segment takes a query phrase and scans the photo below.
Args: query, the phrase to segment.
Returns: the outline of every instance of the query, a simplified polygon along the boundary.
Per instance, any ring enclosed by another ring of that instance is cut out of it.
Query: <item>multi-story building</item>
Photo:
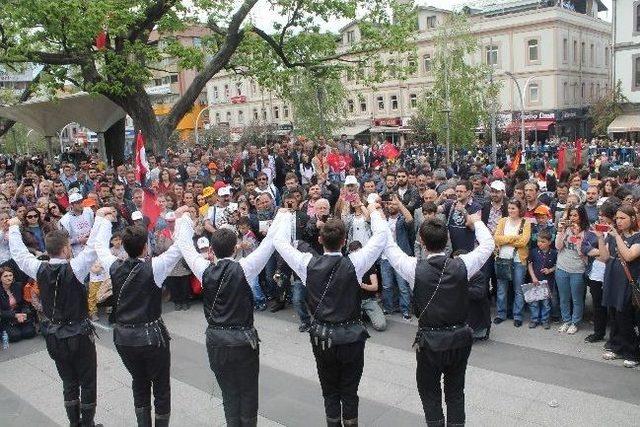
[[[15,96],[20,96],[29,83],[36,77],[42,67],[38,67],[29,65],[23,69],[16,71],[4,67],[0,67],[0,90],[9,90],[13,92]]]
[[[161,60],[159,64],[155,64],[151,80],[146,87],[146,91],[152,98],[153,107],[156,116],[162,116],[168,114],[172,106],[187,90],[195,78],[197,71],[190,69],[183,69],[178,66],[178,59],[171,57],[167,57]],[[198,48],[202,46],[202,38],[211,33],[207,28],[200,26],[191,26],[175,34],[159,34],[155,29],[150,35],[150,42],[157,43],[159,48],[163,48],[169,37],[174,38],[183,46]],[[207,94],[205,89],[200,95],[190,112],[185,115],[176,128],[182,139],[187,139],[195,128],[197,119],[200,112],[205,106],[207,102]],[[197,127],[201,127],[205,124],[199,122]]]
[[[587,112],[589,104],[611,89],[610,73],[611,63],[611,25],[597,16],[607,9],[600,0],[551,0],[546,2],[537,0],[510,0],[476,9],[468,9],[471,29],[480,47],[468,60],[472,63],[483,62],[493,67],[493,78],[502,83],[499,98],[500,122],[508,129],[511,122],[519,120],[521,107],[517,88],[509,73],[523,86],[528,81],[524,94],[525,119],[532,138],[542,139],[554,135],[572,137],[588,134]],[[416,73],[399,79],[391,73],[388,79],[372,88],[359,83],[351,74],[344,75],[344,83],[350,95],[346,102],[349,125],[345,130],[352,138],[356,134],[373,135],[377,138],[402,139],[411,116],[415,114],[421,94],[433,84],[431,61],[434,55],[437,30],[451,11],[430,7],[417,7],[418,22],[416,35],[417,57],[413,58]],[[253,120],[295,125],[294,112],[283,113],[287,105],[247,80],[236,80],[235,76],[220,74],[208,83],[208,93],[211,116],[219,123],[228,123],[232,128],[239,128]],[[355,20],[340,30],[343,48],[357,42],[360,36],[358,24]],[[381,54],[391,69],[400,59],[391,55]]]
[[[625,114],[617,118],[609,127],[609,134],[628,134],[635,141],[640,140],[640,0],[613,0],[613,20],[614,34],[613,47],[614,53],[613,66],[614,82],[620,82],[622,93],[629,102],[624,106]]]

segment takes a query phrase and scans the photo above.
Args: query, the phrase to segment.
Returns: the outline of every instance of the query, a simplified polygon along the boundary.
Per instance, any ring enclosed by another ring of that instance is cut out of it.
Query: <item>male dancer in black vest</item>
[[[153,383],[155,418],[155,427],[169,426],[170,408],[170,337],[161,317],[162,305],[162,283],[181,258],[181,253],[175,243],[164,253],[151,259],[147,258],[148,233],[144,226],[137,225],[126,227],[122,233],[122,244],[129,257],[125,260],[120,260],[111,254],[109,247],[111,236],[111,221],[115,220],[115,211],[111,211],[104,219],[96,219],[96,224],[100,227],[96,239],[95,250],[105,270],[109,272],[112,281],[114,306],[114,344],[125,366],[132,376],[132,388],[136,418],[139,427],[151,427],[151,387]]]
[[[63,385],[64,406],[71,426],[94,426],[94,419],[96,408],[96,351],[94,341],[94,329],[88,317],[87,293],[84,283],[90,269],[96,258],[94,247],[98,227],[94,225],[89,236],[86,246],[76,257],[71,258],[72,252],[68,233],[63,230],[55,230],[45,235],[45,247],[50,257],[50,261],[41,261],[29,252],[23,242],[20,230],[20,220],[12,217],[9,221],[9,244],[12,257],[23,272],[38,282],[44,317],[41,326],[49,355],[54,361]],[[108,210],[101,209],[96,212],[97,218],[103,217]]]
[[[253,324],[254,299],[249,283],[255,280],[274,252],[273,237],[282,227],[282,214],[278,213],[261,244],[248,256],[237,261],[232,258],[236,249],[237,237],[235,231],[222,227],[212,233],[210,244],[216,259],[212,262],[204,258],[195,248],[193,242],[193,222],[187,214],[177,219],[176,228],[178,236],[177,241],[184,258],[195,276],[202,284],[203,306],[205,318],[208,324],[206,332],[206,344],[210,366],[215,375],[222,392],[223,403],[227,426],[257,426],[259,357],[258,336]]]
[[[475,238],[480,244],[470,253],[450,258],[445,253],[448,237],[447,225],[438,219],[427,220],[420,226],[419,233],[427,258],[418,260],[405,254],[390,238],[385,253],[393,267],[409,284],[413,290],[414,312],[418,319],[419,327],[415,342],[417,363],[416,380],[428,427],[445,426],[442,403],[441,378],[444,374],[445,401],[447,406],[446,426],[462,426],[465,422],[464,395],[465,372],[473,340],[472,331],[466,323],[468,312],[468,280],[479,271],[494,250],[494,241],[490,231],[481,220],[479,212],[466,217],[466,226],[475,231]]]
[[[344,257],[340,251],[345,242],[346,233],[344,223],[338,219],[328,219],[320,229],[319,240],[325,250],[323,255],[304,254],[291,245],[290,227],[282,227],[274,242],[277,250],[307,288],[307,303],[312,319],[310,332],[312,346],[324,399],[327,422],[328,426],[355,426],[358,422],[358,398],[357,391],[363,370],[365,341],[369,336],[361,320],[361,294],[360,285],[363,276],[371,267],[385,247],[388,236],[386,222],[378,206],[374,205],[376,209],[371,215],[372,236],[363,248]],[[290,223],[292,213],[286,213],[283,222]]]

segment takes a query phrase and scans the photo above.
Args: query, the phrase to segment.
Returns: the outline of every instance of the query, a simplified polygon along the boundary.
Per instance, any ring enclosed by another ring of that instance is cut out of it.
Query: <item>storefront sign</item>
[[[556,120],[556,113],[554,112],[530,111],[532,112],[524,112],[524,121],[549,120]],[[513,121],[521,121],[521,112],[513,112]]]
[[[235,96],[230,98],[232,104],[238,104],[245,103],[246,101],[246,96],[242,95],[238,96]]]
[[[402,124],[402,118],[398,117],[394,118],[384,118],[374,119],[373,122],[374,126],[401,126]]]

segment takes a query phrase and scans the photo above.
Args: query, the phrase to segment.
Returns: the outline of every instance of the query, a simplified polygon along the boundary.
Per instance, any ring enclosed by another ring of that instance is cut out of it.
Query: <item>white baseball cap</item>
[[[196,245],[197,243],[197,248],[200,249],[209,248],[210,246],[209,240],[205,237],[203,236],[198,239]]]
[[[139,211],[135,211],[131,214],[131,218],[133,221],[138,220],[142,220],[143,218],[143,214]]]
[[[498,191],[505,191],[506,188],[505,183],[499,180],[496,180],[491,183],[490,188],[491,188]]]
[[[218,196],[230,196],[231,194],[230,187],[228,186],[224,186],[226,187],[220,187],[218,190]]]
[[[351,175],[347,175],[345,179],[344,185],[354,185],[359,186],[359,184],[355,176]]]
[[[81,193],[77,192],[72,192],[69,196],[69,201],[70,203],[74,203],[82,201],[83,197]]]

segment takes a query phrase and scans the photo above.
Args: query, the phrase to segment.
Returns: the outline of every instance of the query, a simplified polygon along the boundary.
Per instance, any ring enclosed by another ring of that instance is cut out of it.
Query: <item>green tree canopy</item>
[[[286,80],[286,75],[298,68],[340,69],[356,61],[366,61],[380,51],[398,51],[404,49],[414,29],[413,14],[409,7],[394,0],[268,0],[266,4],[273,14],[283,18],[271,28],[260,28],[250,22],[249,15],[262,13],[257,6],[258,0],[74,0],[9,0],[0,10],[0,64],[19,66],[26,63],[43,64],[47,66],[40,80],[40,86],[49,89],[51,93],[70,82],[79,89],[105,95],[125,110],[156,148],[164,147],[183,116],[188,112],[211,78],[223,70],[230,69],[254,76],[263,86],[272,87]],[[162,58],[176,57],[181,68],[198,70],[195,79],[166,115],[156,120],[151,101],[144,88],[151,75],[151,70],[161,68]],[[335,34],[320,29],[325,23],[358,19],[363,38],[345,47]],[[210,31],[201,48],[181,46],[173,35],[193,23],[204,21]],[[107,48],[99,50],[94,45],[95,38],[104,29],[108,34]],[[167,37],[165,43],[157,43],[149,38],[155,28]]]

